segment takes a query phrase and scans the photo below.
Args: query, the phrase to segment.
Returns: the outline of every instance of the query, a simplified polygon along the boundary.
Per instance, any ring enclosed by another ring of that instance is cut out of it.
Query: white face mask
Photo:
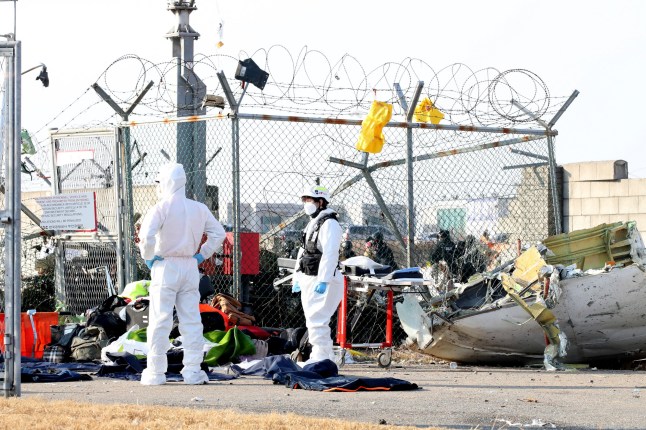
[[[311,215],[315,213],[318,209],[317,205],[315,203],[311,202],[308,202],[304,203],[304,211],[307,215]]]

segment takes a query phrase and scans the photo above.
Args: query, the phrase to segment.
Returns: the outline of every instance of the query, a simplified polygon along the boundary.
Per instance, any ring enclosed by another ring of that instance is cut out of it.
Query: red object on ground
[[[347,313],[348,307],[347,298],[348,286],[349,282],[347,277],[344,277],[344,292],[342,300],[339,306],[337,326],[337,342],[342,349],[351,349],[354,345],[348,341],[347,322]],[[386,308],[386,316],[385,341],[379,344],[380,348],[391,348],[392,346],[393,312],[394,294],[392,290],[388,290],[386,294],[387,295]]]
[[[242,325],[238,325],[238,329],[242,331],[247,331],[253,335],[253,339],[254,338],[262,340],[265,340],[271,337],[271,333],[260,327],[254,326]]]
[[[234,326],[230,324],[228,315],[219,309],[216,308],[208,304],[201,304],[203,303],[199,304],[199,309],[200,313],[207,312],[214,312],[218,313],[223,317],[225,325],[225,327],[226,331],[227,330]]]
[[[21,313],[21,355],[27,357],[42,358],[43,354],[44,346],[51,342],[51,330],[50,326],[58,324],[59,313],[55,312],[38,312],[33,315],[37,338],[34,349],[34,333],[28,313]],[[4,344],[5,324],[4,313],[0,313],[0,348],[4,355],[5,349]]]

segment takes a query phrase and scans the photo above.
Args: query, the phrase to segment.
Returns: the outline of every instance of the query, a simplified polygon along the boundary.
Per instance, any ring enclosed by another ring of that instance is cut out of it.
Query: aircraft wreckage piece
[[[565,336],[561,331],[556,317],[547,307],[538,295],[534,303],[529,304],[515,292],[517,285],[511,277],[502,273],[502,283],[503,287],[510,297],[538,323],[545,333],[547,344],[544,354],[544,365],[547,370],[551,370],[562,369],[563,367],[557,360],[558,357],[564,357],[566,354],[567,341]]]
[[[445,360],[467,363],[488,364],[536,364],[557,358],[563,363],[586,363],[606,361],[627,361],[646,357],[646,320],[643,315],[646,304],[646,255],[643,243],[634,222],[612,224],[550,237],[542,243],[551,244],[540,253],[533,247],[510,264],[480,275],[473,281],[446,292],[431,294],[404,294],[404,301],[396,305],[401,324],[410,339],[415,341],[423,352]],[[525,305],[525,309],[506,292],[503,285],[504,279]],[[551,344],[546,349],[545,332]],[[588,269],[581,272],[579,265]],[[544,262],[535,258],[538,254]]]

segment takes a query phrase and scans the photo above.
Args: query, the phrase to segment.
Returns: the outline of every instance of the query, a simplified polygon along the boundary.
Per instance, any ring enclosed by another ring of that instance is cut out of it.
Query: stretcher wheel
[[[391,365],[392,359],[392,355],[390,351],[386,351],[388,352],[382,352],[378,354],[377,358],[377,362],[380,367],[385,368],[389,367]]]

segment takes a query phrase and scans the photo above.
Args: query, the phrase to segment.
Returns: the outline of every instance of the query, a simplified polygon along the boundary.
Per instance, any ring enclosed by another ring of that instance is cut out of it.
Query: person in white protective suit
[[[166,383],[167,358],[166,354],[173,321],[173,308],[176,308],[184,353],[182,374],[185,384],[203,384],[208,382],[208,377],[200,366],[203,360],[203,328],[199,311],[200,294],[199,289],[200,276],[198,265],[220,248],[226,236],[225,230],[204,204],[187,198],[185,194],[186,175],[182,164],[170,163],[161,167],[156,181],[159,201],[146,215],[141,225],[139,246],[142,256],[151,270],[149,322],[147,330],[147,342],[148,346],[147,367],[142,374],[141,381],[142,385],[158,385]],[[207,240],[200,246],[204,233]]]
[[[303,240],[297,258],[292,292],[300,292],[309,338],[312,350],[307,364],[326,359],[334,360],[333,343],[331,336],[330,320],[339,305],[344,293],[342,275],[338,267],[339,251],[342,235],[342,230],[337,220],[335,211],[327,207],[329,200],[328,190],[322,186],[316,185],[305,188],[301,196],[305,212],[311,218],[303,233]]]

